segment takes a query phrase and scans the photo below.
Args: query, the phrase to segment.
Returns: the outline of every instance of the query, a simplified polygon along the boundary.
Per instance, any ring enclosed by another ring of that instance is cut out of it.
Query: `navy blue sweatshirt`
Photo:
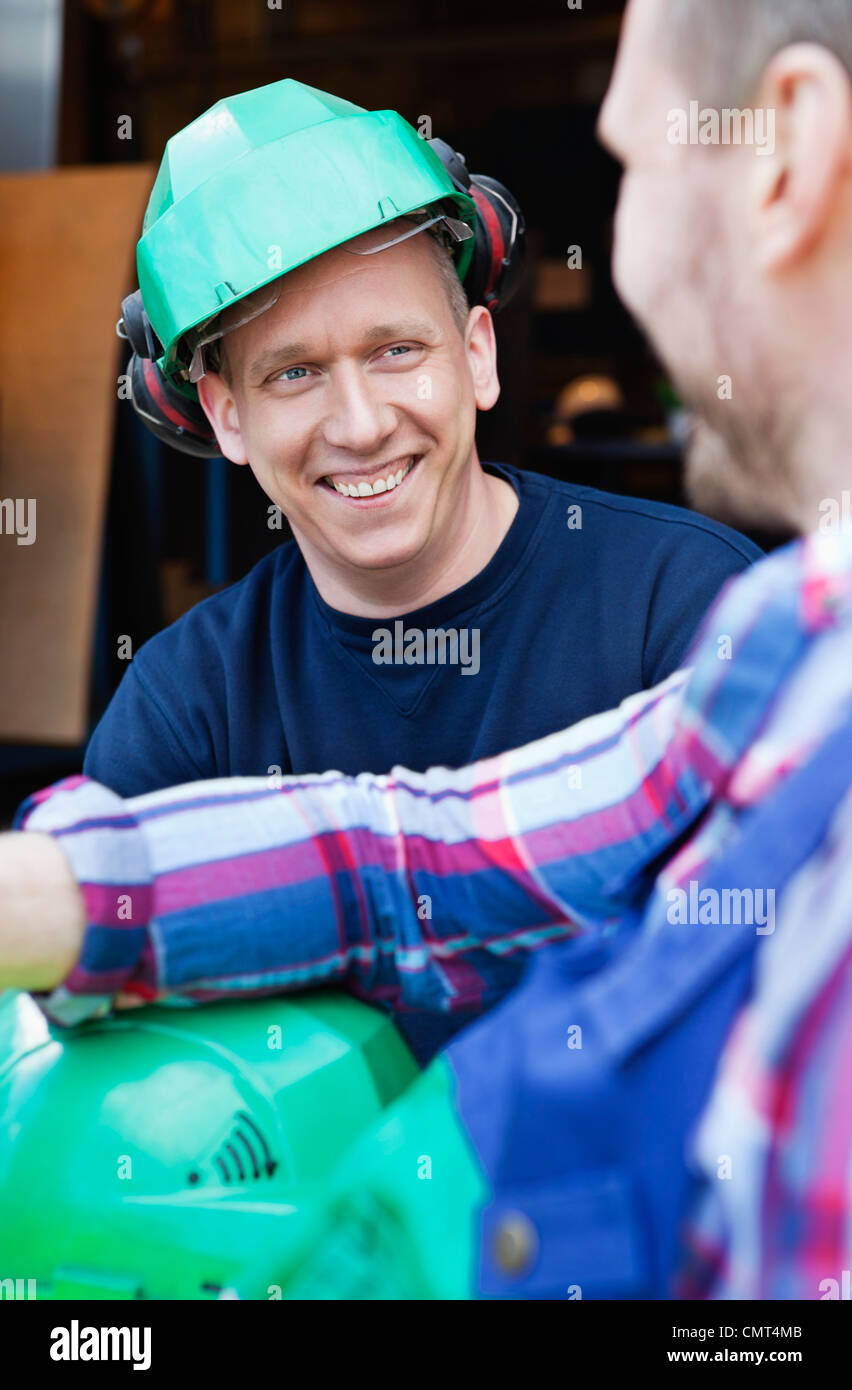
[[[519,494],[519,509],[495,556],[473,579],[444,597],[394,620],[354,616],[333,609],[320,597],[295,542],[284,543],[234,585],[204,601],[139,649],[90,741],[83,770],[125,797],[202,778],[317,772],[386,773],[396,764],[421,772],[434,765],[459,766],[550,734],[663,680],[680,666],[696,627],[723,583],[761,555],[756,546],[735,532],[682,509],[598,492],[507,466],[486,464],[486,470],[508,480]],[[458,635],[443,640],[428,635],[441,629]]]

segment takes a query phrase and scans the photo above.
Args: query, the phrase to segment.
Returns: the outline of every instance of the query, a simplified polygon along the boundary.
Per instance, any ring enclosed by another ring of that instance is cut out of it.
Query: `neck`
[[[387,618],[414,611],[449,594],[474,578],[490,562],[511,526],[518,509],[518,498],[510,483],[485,472],[475,457],[461,490],[439,535],[432,536],[417,556],[397,566],[367,570],[337,563],[296,537],[320,596],[333,608],[349,614],[371,618]]]
[[[833,528],[822,519],[845,503],[849,515],[848,497],[852,491],[852,406],[849,399],[849,385],[828,352],[819,352],[820,370],[816,373],[802,369],[795,387],[776,392],[785,405],[766,426],[762,441],[753,440],[753,446],[764,451],[763,475],[770,489],[775,509],[785,515],[797,534],[806,535]]]
[[[835,412],[832,419],[825,415],[802,428],[795,452],[795,467],[799,485],[799,504],[796,517],[796,528],[804,536],[818,531],[848,530],[852,522],[852,419],[847,419],[846,412]]]
[[[837,259],[829,259],[799,284],[782,307],[772,306],[771,323],[777,326],[775,341],[789,344],[781,367],[777,362],[765,373],[771,386],[772,416],[764,422],[769,486],[777,480],[785,512],[797,531],[804,536],[826,528],[822,521],[832,503],[841,504],[852,489],[852,395],[850,391],[852,352],[848,345],[848,307],[852,290],[852,263],[846,251],[846,238],[852,230],[852,218],[844,222],[843,250]]]

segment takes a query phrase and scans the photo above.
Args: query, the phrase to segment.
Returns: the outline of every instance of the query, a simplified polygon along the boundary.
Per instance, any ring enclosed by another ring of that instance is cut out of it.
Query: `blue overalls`
[[[758,936],[754,925],[671,925],[657,900],[610,943],[574,941],[536,954],[522,984],[508,1000],[449,1048],[461,1117],[492,1185],[493,1199],[479,1215],[479,1296],[564,1299],[577,1288],[584,1299],[660,1299],[670,1297],[680,1254],[679,1232],[697,1181],[687,1166],[687,1141],[707,1102],[726,1036],[749,993]],[[840,801],[852,785],[852,724],[850,719],[761,806],[741,816],[739,837],[701,875],[700,889],[775,889],[777,905],[790,878],[820,845]]]

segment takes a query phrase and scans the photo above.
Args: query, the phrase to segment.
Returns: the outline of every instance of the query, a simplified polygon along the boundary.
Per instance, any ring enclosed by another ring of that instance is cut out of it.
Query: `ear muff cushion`
[[[506,251],[502,225],[497,212],[486,192],[473,181],[471,185],[471,191],[478,214],[484,226],[487,237],[484,256],[481,257],[477,269],[482,278],[481,283],[476,286],[476,300],[495,310],[499,307],[498,289]]]
[[[145,424],[161,441],[180,451],[199,457],[216,457],[221,453],[218,443],[201,406],[186,399],[167,382],[154,361],[133,354],[130,365],[130,378],[132,403]]]
[[[473,198],[477,213],[476,237],[472,259],[464,280],[464,287],[470,304],[484,304],[493,312],[508,302],[517,286],[525,256],[525,225],[523,215],[517,201],[508,189],[498,181],[486,175],[470,174],[463,156],[440,138],[432,138],[429,143],[449,174],[455,187]]]
[[[514,294],[521,280],[526,256],[526,227],[522,211],[513,194],[500,182],[486,175],[477,174],[472,176],[472,191],[480,218],[480,225],[487,235],[490,251],[490,258],[487,263],[487,272],[491,279],[485,282],[484,295],[492,295],[493,299],[489,306],[493,310],[505,307]],[[499,236],[492,229],[495,224],[499,229]]]

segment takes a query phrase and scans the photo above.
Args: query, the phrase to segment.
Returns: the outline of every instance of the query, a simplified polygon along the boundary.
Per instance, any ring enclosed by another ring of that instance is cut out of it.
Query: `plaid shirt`
[[[284,780],[278,788],[250,778],[203,783],[124,801],[85,778],[69,779],[25,802],[17,824],[57,836],[82,886],[89,921],[80,962],[42,1005],[56,1021],[68,1023],[106,1011],[118,995],[145,1000],[176,992],[196,1000],[263,994],[341,980],[363,997],[401,1009],[450,1011],[490,1005],[506,990],[505,958],[579,933],[616,931],[621,916],[691,883],[736,830],[738,817],[806,759],[852,706],[852,535],[814,536],[777,554],[729,584],[706,621],[692,654],[691,670],[577,727],[465,769],[346,778],[336,772]],[[852,1262],[850,1053],[852,1004],[852,798],[839,812],[831,836],[787,886],[774,932],[761,942],[757,989],[730,1036],[696,1142],[695,1160],[708,1182],[691,1234],[685,1293],[718,1297],[824,1297]],[[655,881],[647,870],[675,843],[680,848]],[[718,1177],[720,1155],[732,1158],[732,1181]]]

